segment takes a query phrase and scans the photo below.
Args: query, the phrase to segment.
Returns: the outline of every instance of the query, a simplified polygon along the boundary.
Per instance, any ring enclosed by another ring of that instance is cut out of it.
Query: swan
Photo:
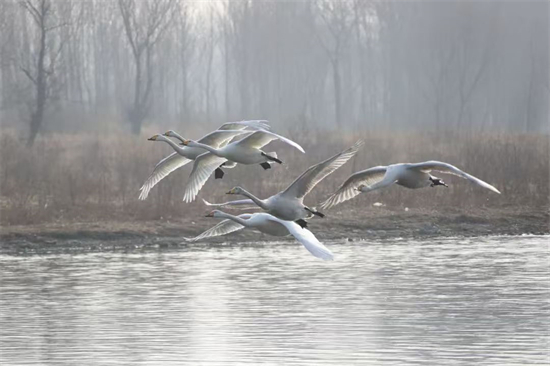
[[[230,162],[246,165],[259,164],[265,169],[270,169],[273,162],[282,164],[282,161],[278,159],[276,152],[266,153],[260,149],[274,140],[280,140],[304,153],[305,152],[301,146],[295,142],[289,139],[269,131],[263,130],[258,130],[238,141],[232,142],[225,146],[219,149],[197,142],[190,140],[183,140],[182,145],[190,147],[199,147],[208,151],[196,158],[193,167],[188,184],[186,186],[183,200],[186,202],[192,202],[206,182],[211,174],[221,165],[229,161]]]
[[[495,187],[465,172],[450,164],[437,161],[428,161],[419,163],[402,163],[385,166],[378,166],[354,173],[341,185],[337,191],[321,204],[322,209],[326,209],[348,200],[363,192],[367,192],[397,184],[412,189],[440,186],[449,187],[441,179],[431,175],[430,172],[436,171],[461,177],[475,183],[496,193],[501,194]]]
[[[150,191],[158,182],[177,169],[183,167],[191,161],[196,159],[200,155],[204,153],[204,149],[179,146],[173,144],[171,140],[160,137],[160,135],[156,135],[148,139],[152,141],[162,141],[171,145],[176,151],[159,162],[140,189],[139,200],[146,200]],[[250,121],[228,122],[223,124],[216,130],[204,136],[198,141],[204,144],[219,148],[225,146],[230,140],[236,136],[252,132],[243,130],[247,128],[253,130],[264,129],[269,131],[270,127],[267,120],[255,120]],[[171,130],[165,133],[164,136],[174,137],[183,142],[185,139],[175,132]],[[220,178],[224,175],[220,169],[216,173],[216,177]],[[226,168],[230,168],[234,166],[226,166]]]
[[[312,166],[304,172],[291,184],[284,190],[266,199],[262,199],[258,198],[241,187],[234,187],[226,194],[238,194],[248,197],[249,199],[233,201],[217,204],[213,204],[203,200],[207,205],[220,207],[255,204],[270,214],[282,220],[294,221],[302,227],[306,227],[307,223],[304,219],[311,217],[313,214],[324,218],[324,215],[316,210],[304,205],[303,201],[305,196],[322,180],[342,166],[350,159],[354,156],[363,144],[363,141],[358,141],[351,147],[341,152],[322,162]]]
[[[263,233],[275,236],[284,236],[291,235],[298,241],[313,255],[318,258],[325,260],[333,260],[333,253],[327,248],[308,230],[291,221],[287,221],[279,219],[269,214],[265,213],[243,214],[236,216],[217,210],[214,210],[205,217],[223,218],[226,219],[201,234],[193,238],[185,238],[187,241],[194,242],[205,238],[219,236],[228,234],[244,228],[253,228]]]

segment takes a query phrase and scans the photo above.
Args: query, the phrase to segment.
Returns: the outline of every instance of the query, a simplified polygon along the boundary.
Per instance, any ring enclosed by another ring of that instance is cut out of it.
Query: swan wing
[[[270,130],[270,126],[268,120],[251,120],[247,121],[228,122],[219,127],[218,130],[240,130],[248,128],[254,130]]]
[[[212,237],[221,236],[240,230],[244,228],[244,226],[234,221],[229,219],[225,219],[216,225],[193,238],[184,238],[186,241],[193,242],[203,239]],[[243,214],[238,216],[246,220],[253,216],[250,214]]]
[[[220,165],[226,161],[226,159],[217,156],[209,152],[199,155],[194,163],[192,172],[191,172],[189,180],[185,188],[183,201],[188,202],[192,202],[200,190],[204,185],[210,176]]]
[[[147,179],[140,189],[139,199],[144,200],[147,198],[150,191],[158,182],[175,170],[189,163],[191,160],[178,154],[179,153],[175,152],[160,161],[155,167],[153,171]]]
[[[229,207],[227,208],[244,209],[256,209],[260,208],[250,199],[247,199],[237,200],[221,203],[211,203],[203,199],[204,204],[208,206],[215,207],[238,206],[236,207]]]
[[[428,173],[432,171],[438,171],[438,172],[450,174],[461,177],[475,183],[480,186],[490,190],[496,193],[500,194],[500,192],[493,186],[484,181],[465,172],[450,164],[442,162],[436,161],[429,161],[415,164],[410,164],[407,169],[419,170]]]
[[[300,199],[306,196],[318,183],[343,165],[356,154],[359,149],[363,144],[363,141],[358,141],[351,147],[316,165],[312,166],[308,169],[291,184],[282,194],[283,195]]]
[[[250,133],[250,131],[241,130],[237,129],[238,130],[216,130],[206,135],[197,141],[200,143],[211,146],[217,149],[224,146],[235,137],[243,134]]]
[[[258,149],[260,149],[272,141],[278,139],[287,144],[294,147],[303,153],[305,153],[304,149],[300,145],[293,141],[289,139],[269,131],[259,130],[246,137],[241,140],[239,140],[236,144]]]
[[[312,232],[305,228],[299,227],[301,226],[295,223],[296,222],[282,220],[275,217],[271,215],[266,214],[266,219],[272,221],[277,222],[285,226],[291,235],[297,240],[313,255],[318,258],[325,260],[333,260],[334,258],[333,253],[320,242],[319,241]]]
[[[387,170],[387,166],[378,166],[354,173],[339,187],[337,191],[333,194],[325,201],[320,205],[324,210],[346,201],[362,193],[356,189],[361,185],[365,185],[370,186],[383,180]]]

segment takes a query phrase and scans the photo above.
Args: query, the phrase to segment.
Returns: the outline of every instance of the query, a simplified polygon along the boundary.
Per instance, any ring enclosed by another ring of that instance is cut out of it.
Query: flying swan
[[[284,236],[291,235],[297,240],[313,255],[318,258],[325,260],[333,260],[333,253],[321,243],[308,229],[300,227],[299,225],[291,221],[282,220],[266,213],[242,214],[238,216],[234,216],[218,210],[214,210],[205,217],[225,218],[225,219],[213,227],[199,235],[193,238],[184,238],[188,241],[194,242],[205,238],[225,235],[246,228],[253,228],[263,233],[275,236]]]
[[[148,139],[152,141],[162,141],[171,145],[176,151],[163,159],[156,165],[153,171],[140,189],[139,200],[146,200],[150,191],[155,185],[172,172],[188,164],[191,160],[195,160],[198,156],[204,153],[204,149],[179,146],[171,140],[160,135],[156,135]],[[204,144],[219,148],[225,146],[230,140],[236,136],[252,132],[244,129],[248,128],[254,130],[262,129],[269,130],[270,128],[268,121],[262,120],[254,120],[252,121],[228,122],[219,127],[219,128],[203,137],[198,141]],[[185,139],[175,132],[171,130],[165,133],[164,136],[174,137],[182,142]],[[221,169],[215,173],[218,178],[224,175]],[[227,168],[233,167],[231,166],[224,166]]]
[[[471,175],[464,172],[451,164],[437,161],[428,161],[420,163],[403,163],[386,166],[380,166],[367,169],[353,174],[341,185],[339,189],[324,202],[320,205],[323,209],[327,209],[350,199],[363,192],[367,192],[397,184],[409,188],[414,189],[426,187],[447,186],[441,179],[431,175],[430,172],[435,171],[461,177],[475,183],[496,193],[501,194],[495,187]]]
[[[302,227],[308,226],[304,219],[317,215],[324,218],[324,215],[316,210],[304,205],[303,201],[305,196],[322,180],[344,164],[355,155],[364,142],[358,141],[351,147],[341,152],[322,162],[312,166],[303,173],[289,186],[285,190],[265,199],[261,199],[257,197],[240,187],[236,187],[227,192],[227,194],[239,194],[247,197],[250,199],[239,200],[216,204],[209,203],[203,199],[206,205],[219,207],[255,204],[270,214],[282,220],[294,221]]]
[[[304,153],[303,149],[300,145],[293,141],[269,131],[262,130],[258,130],[238,141],[233,142],[221,148],[216,148],[190,140],[184,140],[182,144],[189,147],[197,147],[209,151],[196,158],[194,164],[189,181],[186,186],[183,200],[186,202],[192,202],[211,174],[221,165],[227,162],[236,163],[246,165],[259,164],[265,169],[271,169],[270,163],[274,162],[282,164],[282,161],[278,159],[276,152],[266,153],[260,149],[274,140],[280,140]]]

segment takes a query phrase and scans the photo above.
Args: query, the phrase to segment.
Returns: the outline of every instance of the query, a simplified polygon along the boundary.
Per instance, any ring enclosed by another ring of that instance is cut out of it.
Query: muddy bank
[[[314,219],[310,221],[309,228],[321,241],[375,239],[393,238],[402,237],[406,238],[497,235],[549,234],[550,215],[547,209],[481,209],[469,211],[448,209],[435,211],[423,210],[392,210],[381,207],[360,212],[333,210],[326,219]],[[63,223],[55,224],[1,227],[0,238],[0,253],[9,254],[37,254],[75,252],[87,252],[168,248],[188,245],[182,238],[196,236],[220,220],[198,217],[193,219],[138,222]],[[225,243],[242,243],[274,239],[252,230],[243,230],[223,237],[212,238],[203,242],[208,244]]]

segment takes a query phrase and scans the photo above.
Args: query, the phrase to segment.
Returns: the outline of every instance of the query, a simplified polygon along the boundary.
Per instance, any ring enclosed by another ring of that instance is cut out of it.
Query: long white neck
[[[211,146],[207,145],[194,141],[190,141],[188,145],[190,147],[195,147],[204,149],[212,153],[217,156],[223,157],[218,149],[216,149]]]
[[[159,136],[158,138],[157,136],[158,141],[162,141],[167,143],[177,152],[181,155],[185,156],[186,153],[185,149],[177,145],[175,142],[170,139],[163,136]]]
[[[250,226],[246,219],[245,220],[237,216],[232,215],[221,211],[217,211],[216,213],[216,217],[224,218],[229,219],[242,225],[246,227],[248,227]]]
[[[240,194],[249,198],[257,205],[263,209],[266,210],[270,209],[269,208],[266,203],[266,201],[258,198],[249,192],[241,188],[241,192],[242,191]]]
[[[184,142],[185,140],[182,136],[177,133],[173,131],[171,131],[171,133],[173,136],[174,137],[179,140],[179,141]]]

